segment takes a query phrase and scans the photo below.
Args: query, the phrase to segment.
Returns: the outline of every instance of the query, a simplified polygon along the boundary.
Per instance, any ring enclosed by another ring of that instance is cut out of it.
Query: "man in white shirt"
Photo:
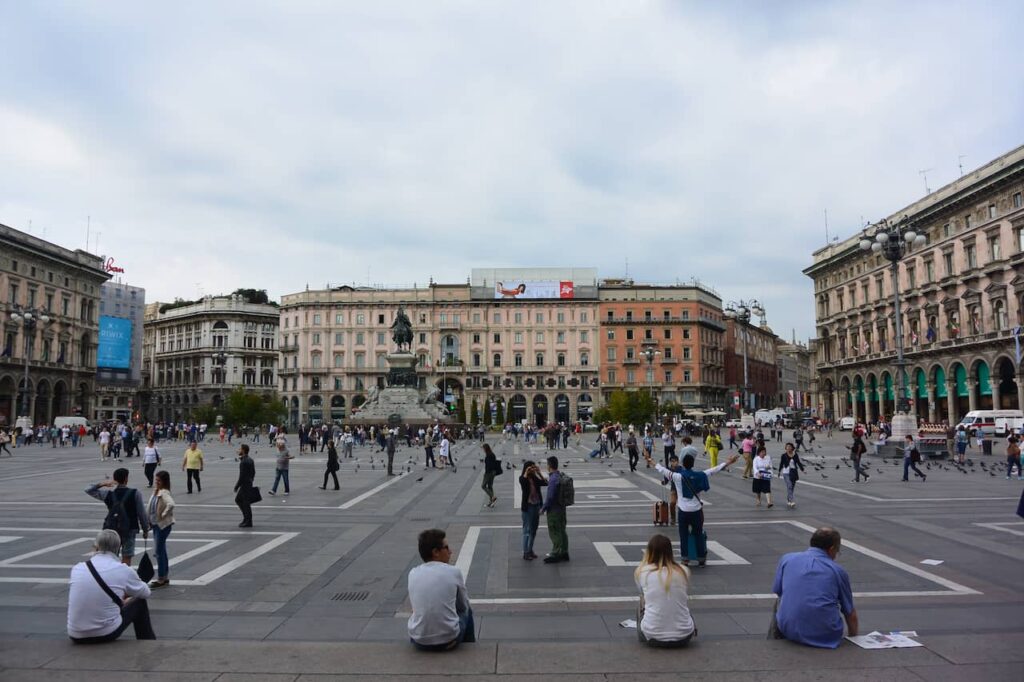
[[[475,642],[475,628],[467,590],[461,570],[449,564],[452,554],[443,530],[431,529],[421,532],[418,538],[418,551],[424,563],[413,568],[408,575],[408,590],[412,613],[408,621],[408,630],[411,642],[421,650],[441,651],[453,649],[461,642]]]
[[[106,427],[103,428],[99,435],[99,441],[101,452],[101,461],[107,458],[109,450],[110,434]]]
[[[117,532],[108,529],[98,532],[94,544],[95,553],[89,561],[77,563],[71,570],[67,626],[68,636],[76,643],[96,643],[114,641],[130,624],[134,626],[136,639],[156,639],[152,628],[146,599],[150,596],[150,589],[130,567],[121,563],[119,556],[121,542]]]

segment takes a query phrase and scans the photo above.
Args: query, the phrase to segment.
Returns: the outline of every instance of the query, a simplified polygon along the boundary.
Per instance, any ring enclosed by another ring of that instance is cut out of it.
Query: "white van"
[[[785,410],[781,408],[776,408],[774,409],[766,409],[758,410],[755,414],[755,420],[765,426],[770,426],[774,424],[777,418],[784,419],[786,416]]]
[[[991,438],[995,436],[996,428],[996,419],[1019,420],[1024,420],[1024,413],[1020,410],[975,410],[967,413],[957,426],[963,426],[969,432],[973,429],[977,431],[978,437],[986,437]]]
[[[59,416],[54,419],[54,426],[59,429],[63,428],[65,425],[71,428],[77,428],[84,425],[88,429],[90,424],[86,418],[79,416]]]
[[[852,431],[856,426],[856,421],[852,416],[842,417],[839,423],[839,429],[842,431]]]

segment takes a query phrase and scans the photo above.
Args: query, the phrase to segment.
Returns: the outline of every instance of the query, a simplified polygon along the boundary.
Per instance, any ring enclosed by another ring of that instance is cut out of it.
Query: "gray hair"
[[[121,547],[121,539],[119,535],[115,530],[110,529],[106,529],[98,532],[94,541],[94,546],[97,553],[110,553],[115,555],[119,554]]]

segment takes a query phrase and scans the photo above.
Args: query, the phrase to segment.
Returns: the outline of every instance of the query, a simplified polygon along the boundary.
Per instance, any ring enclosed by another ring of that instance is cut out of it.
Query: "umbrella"
[[[724,416],[727,414],[723,411],[719,410],[711,410],[706,413],[707,416],[713,416],[711,417],[720,416]]]

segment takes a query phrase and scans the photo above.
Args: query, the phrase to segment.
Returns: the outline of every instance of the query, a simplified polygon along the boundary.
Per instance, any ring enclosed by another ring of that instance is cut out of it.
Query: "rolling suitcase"
[[[667,526],[669,523],[669,512],[668,503],[664,501],[659,501],[655,503],[653,511],[653,520],[655,526]]]
[[[667,503],[664,498],[664,491],[662,491],[662,500],[655,502],[653,513],[653,521],[655,526],[667,526],[669,523],[669,508]]]

